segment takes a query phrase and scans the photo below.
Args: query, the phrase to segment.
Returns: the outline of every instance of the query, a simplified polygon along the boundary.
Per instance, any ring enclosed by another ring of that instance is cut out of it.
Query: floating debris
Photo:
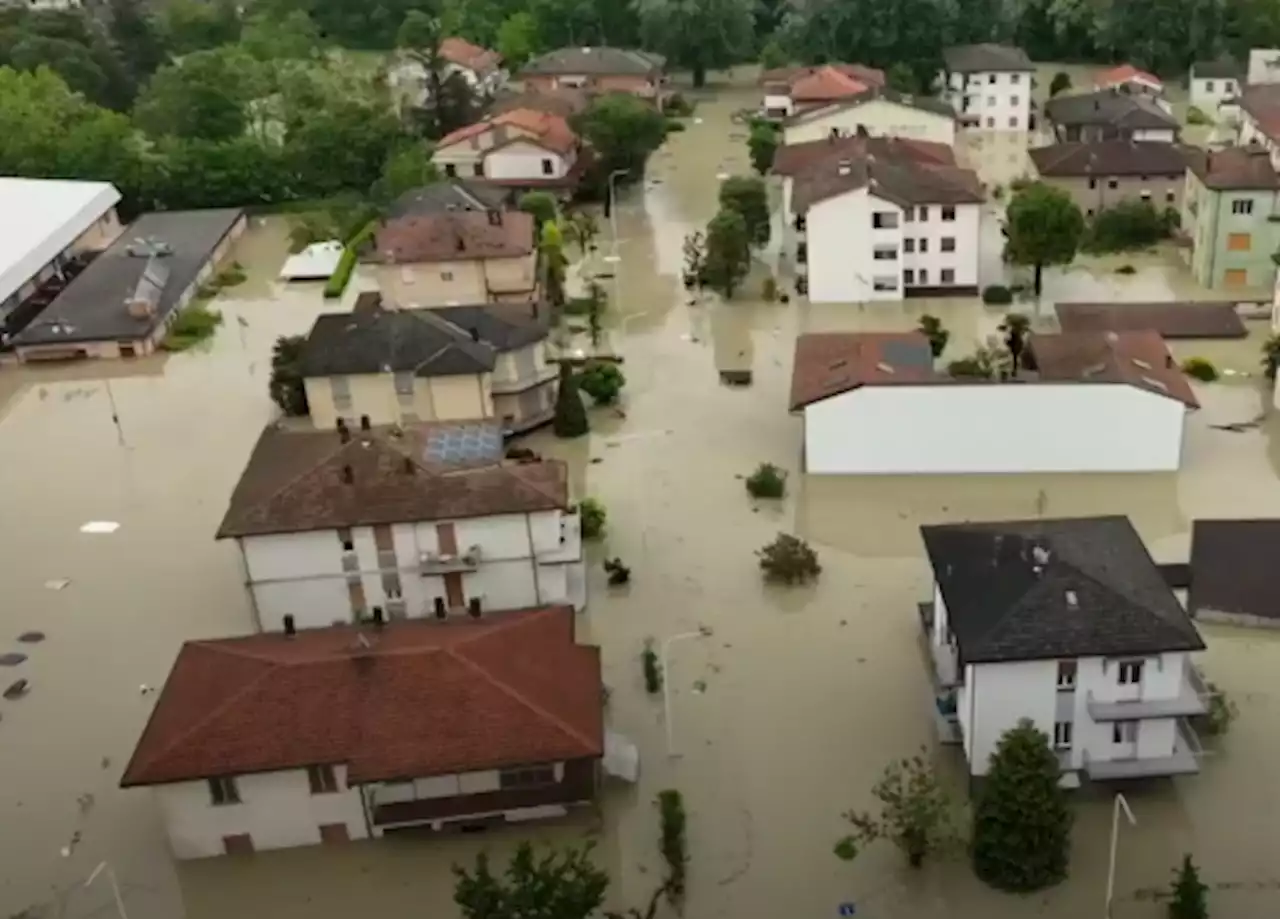
[[[25,654],[14,652],[0,654],[0,666],[16,666],[28,659]]]
[[[49,590],[59,591],[68,586],[72,581],[68,578],[57,578],[44,581],[44,587]]]
[[[706,681],[701,679],[694,682],[693,687],[693,692],[700,694],[705,693],[707,689],[707,685]]]
[[[119,529],[120,524],[113,521],[89,521],[80,527],[81,533],[94,534],[111,534]]]
[[[3,691],[3,698],[10,700],[16,700],[25,696],[29,692],[30,686],[29,681],[24,678],[16,681]]]
[[[18,636],[18,641],[23,643],[32,644],[39,643],[45,640],[46,636],[45,633],[38,631],[27,631]]]

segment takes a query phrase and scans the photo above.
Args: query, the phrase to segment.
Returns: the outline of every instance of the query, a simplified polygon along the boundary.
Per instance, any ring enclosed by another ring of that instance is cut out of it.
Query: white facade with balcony
[[[552,509],[533,513],[505,514],[448,521],[433,521],[243,537],[239,539],[247,581],[260,631],[283,631],[286,616],[292,616],[296,628],[317,628],[381,615],[387,620],[464,615],[544,605],[569,604],[580,611],[586,604],[586,580],[579,515]]]
[[[793,219],[796,270],[811,303],[842,302],[899,301],[915,293],[973,293],[978,285],[979,243],[982,206],[978,204],[921,204],[904,207],[880,197],[863,187],[816,202],[802,215]]]
[[[939,80],[944,89],[941,96],[956,110],[961,123],[987,130],[1010,131],[1028,131],[1031,127],[1033,81],[1034,70],[1016,72],[978,72],[941,74]]]
[[[933,600],[919,605],[935,688],[934,713],[944,740],[961,744],[972,775],[983,776],[1002,735],[1026,718],[1049,738],[1060,759],[1064,784],[1075,786],[1083,775],[1095,781],[1198,773],[1201,748],[1188,719],[1206,714],[1210,693],[1187,651],[1122,657],[1086,657],[961,665],[941,593],[935,586]]]

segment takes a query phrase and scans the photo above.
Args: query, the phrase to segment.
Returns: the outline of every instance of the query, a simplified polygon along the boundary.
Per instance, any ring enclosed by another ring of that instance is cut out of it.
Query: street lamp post
[[[1130,826],[1136,826],[1136,819],[1125,798],[1121,793],[1117,793],[1114,799],[1110,846],[1109,862],[1104,919],[1111,919],[1115,880],[1119,825],[1119,820],[1122,809]]]
[[[628,175],[629,170],[620,168],[612,171],[608,178],[608,194],[609,212],[612,241],[612,252],[610,257],[606,257],[606,261],[617,261],[618,235],[616,211],[616,177]]]
[[[99,876],[105,872],[110,885],[120,919],[128,919],[128,917],[115,872],[105,860],[97,866],[84,883],[83,887],[88,888]]]
[[[678,755],[674,748],[669,665],[669,653],[671,645],[678,641],[707,637],[713,633],[709,627],[703,626],[697,630],[670,636],[663,641],[661,652],[661,663],[663,690],[664,716],[668,756],[673,757]]]

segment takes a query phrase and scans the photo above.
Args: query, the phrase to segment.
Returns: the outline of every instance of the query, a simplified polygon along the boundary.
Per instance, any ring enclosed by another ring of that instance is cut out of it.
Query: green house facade
[[[1191,270],[1198,283],[1207,288],[1230,290],[1272,289],[1276,272],[1272,256],[1280,247],[1280,177],[1265,149],[1246,147],[1211,152],[1195,160],[1187,171],[1181,226],[1191,243]]]

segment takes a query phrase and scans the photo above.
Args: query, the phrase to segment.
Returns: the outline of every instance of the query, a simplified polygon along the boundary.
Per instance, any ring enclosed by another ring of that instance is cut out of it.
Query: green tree
[[[119,56],[127,65],[135,82],[140,84],[150,77],[167,59],[167,53],[159,25],[144,5],[137,0],[108,0],[109,18],[108,33]]]
[[[906,93],[915,93],[922,91],[915,71],[907,62],[896,62],[887,70],[886,79],[889,87],[899,92]]]
[[[786,50],[776,38],[770,37],[761,49],[759,57],[760,66],[766,70],[781,68],[786,66],[790,61]]]
[[[1025,892],[1041,889],[1062,881],[1067,875],[1072,814],[1064,790],[1060,787],[1060,766],[1046,736],[1025,718],[1017,726],[1005,732],[991,756],[987,775],[974,811],[972,850],[975,873],[985,882],[1000,889]]]
[[[290,59],[308,59],[316,56],[323,45],[323,40],[315,24],[307,12],[298,9],[281,16],[267,10],[251,13],[244,24],[241,37],[241,46],[254,57],[263,61],[272,61]]]
[[[611,361],[596,361],[587,365],[578,378],[580,390],[588,394],[597,405],[611,405],[616,402],[626,382],[624,374],[619,366]]]
[[[954,805],[923,752],[890,763],[872,789],[873,796],[879,803],[879,813],[849,811],[844,816],[854,826],[854,833],[837,844],[837,854],[844,858],[856,853],[858,846],[884,838],[897,845],[913,868],[921,867],[926,856],[953,838]]]
[[[596,98],[585,111],[570,119],[576,131],[591,144],[597,157],[597,181],[604,181],[613,170],[624,169],[630,182],[642,178],[647,159],[662,143],[666,136],[666,120],[653,106],[630,94],[610,93]]]
[[[781,141],[781,129],[776,125],[763,121],[757,121],[751,126],[747,141],[751,163],[756,172],[761,175],[767,174],[772,166],[776,151]]]
[[[523,66],[539,49],[538,21],[528,12],[522,10],[512,14],[502,21],[497,31],[496,40],[496,49],[503,59],[504,65],[513,72]]]
[[[279,336],[273,347],[269,395],[286,416],[305,416],[309,411],[303,379],[301,362],[307,339],[305,335]]]
[[[1084,230],[1084,219],[1078,207],[1065,191],[1036,181],[1015,192],[1007,209],[1005,233],[1006,239],[1004,256],[1007,262],[1034,267],[1034,293],[1038,299],[1042,290],[1042,272],[1045,265],[1068,264],[1075,258]]]
[[[1004,342],[1010,357],[1012,374],[1016,376],[1023,365],[1023,356],[1026,350],[1027,338],[1030,333],[1030,320],[1024,315],[1017,313],[1009,313],[998,329],[1004,333]]]
[[[705,258],[702,270],[702,282],[729,300],[749,272],[751,261],[750,238],[746,222],[740,213],[733,209],[722,208],[708,224],[705,241]]]
[[[380,177],[374,186],[372,196],[381,205],[389,204],[408,191],[432,184],[440,180],[439,171],[432,161],[431,148],[420,142],[409,142],[394,148],[387,157]]]
[[[560,366],[557,395],[553,420],[553,430],[556,436],[563,438],[576,438],[589,432],[589,423],[585,407],[580,394],[576,377],[568,361],[561,361]],[[549,917],[557,917],[553,912]]]
[[[564,253],[563,235],[555,221],[549,221],[542,224],[539,236],[539,254],[542,264],[544,283],[544,295],[550,303],[556,306],[562,306],[565,301],[564,287],[567,258]]]
[[[1071,88],[1072,82],[1069,74],[1064,71],[1057,71],[1053,77],[1049,89],[1050,97],[1053,97]]]
[[[543,191],[529,191],[520,196],[518,203],[518,208],[534,217],[536,226],[542,227],[549,223],[554,223],[558,218],[558,203],[556,197],[550,193]]]
[[[344,97],[335,97],[323,106],[307,112],[294,110],[289,113],[283,153],[294,171],[300,193],[310,197],[330,196],[349,189],[367,190],[382,177],[389,155],[401,140],[400,127],[392,112],[386,107]]]
[[[236,137],[244,133],[248,124],[246,106],[261,94],[263,85],[258,65],[246,54],[234,46],[196,52],[159,69],[137,101],[135,122],[153,136],[173,135],[178,137],[218,140]]]
[[[1190,854],[1185,854],[1180,868],[1176,869],[1168,909],[1169,919],[1207,919],[1207,893],[1209,889],[1200,879],[1199,871]]]
[[[465,919],[588,919],[600,909],[609,884],[609,876],[592,863],[590,846],[560,850],[550,849],[536,856],[532,846],[524,841],[501,874],[494,874],[486,853],[478,855],[473,869],[454,865],[455,883],[454,900]]]
[[[644,46],[666,54],[670,66],[691,70],[694,88],[705,86],[707,70],[724,67],[747,58],[753,43],[754,29],[754,4],[749,0],[634,0],[640,20]]]
[[[440,46],[448,31],[446,19],[434,11],[415,9],[407,14],[396,36],[396,46],[406,58],[421,67],[425,78],[425,103],[419,114],[426,137],[437,139],[472,122],[477,112],[477,101],[470,85],[460,73],[449,73],[440,52]]]
[[[581,253],[585,257],[590,250],[599,234],[599,225],[595,217],[591,212],[580,210],[571,213],[565,226],[565,236],[580,248]]]
[[[749,240],[757,247],[767,245],[771,232],[771,215],[768,199],[768,190],[762,178],[751,176],[731,176],[721,184],[719,199],[720,207],[734,210],[741,214],[746,224]]]
[[[921,315],[917,328],[928,340],[932,356],[936,359],[941,356],[949,341],[950,333],[942,324],[941,320],[937,317],[929,314]]]
[[[161,7],[159,26],[166,43],[177,54],[187,54],[194,51],[209,49],[238,41],[241,29],[241,21],[238,6],[234,0],[167,0]]]

